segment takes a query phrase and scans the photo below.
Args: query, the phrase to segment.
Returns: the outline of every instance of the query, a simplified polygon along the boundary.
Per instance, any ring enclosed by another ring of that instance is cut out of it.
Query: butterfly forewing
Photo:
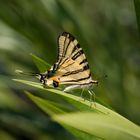
[[[66,59],[70,58],[70,56],[71,56],[74,51],[75,53],[76,48],[77,50],[79,46],[80,47],[77,40],[70,34],[65,32],[64,31],[60,37],[59,35],[58,42],[59,48],[58,46],[59,50],[58,57],[58,61],[59,65],[63,64]]]
[[[61,84],[81,84],[81,85],[86,83],[87,84],[91,82],[92,81],[90,72],[88,63],[84,53],[78,42],[71,34],[64,32],[59,38],[58,40],[59,48],[58,63],[57,61],[58,67],[56,74],[59,78],[60,85]]]

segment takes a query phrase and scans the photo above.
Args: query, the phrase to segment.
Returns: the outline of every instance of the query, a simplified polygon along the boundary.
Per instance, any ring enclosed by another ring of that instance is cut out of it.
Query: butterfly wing
[[[74,52],[79,48],[80,48],[80,46],[78,42],[74,37],[74,35],[73,37],[70,33],[64,32],[63,31],[62,35],[59,36],[58,41],[58,61],[57,61],[59,64],[60,66],[63,62],[63,61],[70,57],[73,53]]]
[[[60,83],[61,84],[67,84],[71,85],[66,89],[69,89],[75,87],[83,87],[83,85],[88,86],[89,86],[95,83],[97,84],[97,81],[92,80],[90,71],[88,63],[85,55],[77,40],[70,34],[65,32],[64,31],[60,37],[59,35],[58,42],[58,51],[59,51],[58,55],[58,59],[56,63],[51,67],[51,69],[46,72],[42,74],[38,74],[40,80],[43,84],[48,86],[53,85],[54,87],[58,87]]]
[[[59,48],[59,52],[57,64],[58,67],[57,68],[55,76],[58,76],[59,78],[59,83],[62,84],[81,84],[88,83],[92,81],[91,74],[90,72],[88,63],[85,55],[77,40],[70,34],[65,32],[63,32],[61,36],[60,36],[58,40]]]

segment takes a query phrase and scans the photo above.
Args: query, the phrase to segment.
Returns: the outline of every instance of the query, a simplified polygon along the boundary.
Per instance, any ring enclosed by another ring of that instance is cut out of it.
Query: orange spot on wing
[[[50,79],[57,82],[60,82],[60,79],[59,81],[57,76],[53,76],[55,77],[51,77]]]

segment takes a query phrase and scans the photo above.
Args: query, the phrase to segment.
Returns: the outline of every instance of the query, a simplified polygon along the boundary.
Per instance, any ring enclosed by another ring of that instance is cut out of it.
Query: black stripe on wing
[[[81,48],[79,43],[73,48],[72,53],[74,53],[77,49]]]
[[[84,59],[79,63],[80,65],[87,62],[87,59],[86,58]]]
[[[88,70],[89,69],[89,65],[88,64],[84,66],[83,69],[84,70]]]
[[[72,71],[66,72],[66,73],[62,75],[62,77],[65,76],[67,76],[75,74],[82,72],[83,72],[89,69],[89,65],[88,64],[84,66],[83,69],[80,69]]]
[[[74,61],[76,59],[84,53],[82,49],[78,51],[72,58]]]
[[[57,62],[60,64],[63,60],[64,59],[67,57],[70,57],[72,53],[76,51],[76,49],[80,48],[80,46],[78,42],[75,38],[74,36],[69,33],[65,32],[63,32],[62,35],[59,36],[58,41],[58,46],[59,44],[58,49],[58,57]],[[70,49],[68,48],[71,47]]]
[[[58,59],[57,59],[59,63],[60,63],[65,56],[66,53],[69,45],[71,41],[74,41],[75,40],[74,36],[73,36],[70,34],[66,32],[63,32],[58,38]],[[67,38],[69,41],[67,45],[66,44]]]
[[[87,79],[91,78],[91,73],[86,77],[84,77],[79,79],[67,80],[62,82],[79,82],[85,80],[89,80]]]
[[[75,38],[70,34],[65,32],[64,33],[63,31],[62,36],[65,36],[65,40],[64,45],[63,53],[62,57],[66,57],[65,56],[67,52],[68,47],[70,43],[70,42],[74,41]],[[68,44],[66,44],[66,40],[68,39],[69,40]]]

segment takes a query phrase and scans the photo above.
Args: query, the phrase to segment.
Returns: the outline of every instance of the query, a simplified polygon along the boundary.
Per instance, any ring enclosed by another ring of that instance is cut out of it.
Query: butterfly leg
[[[94,99],[94,105],[96,108],[95,99],[95,93],[93,91],[89,90],[88,91],[89,95],[90,93],[90,99],[91,105],[89,106],[92,106],[92,102],[93,100],[91,99]]]
[[[84,101],[87,100],[83,97],[83,93],[85,89],[83,87],[81,94],[80,93],[80,97],[79,101]]]
[[[92,93],[89,89],[88,92],[90,95],[90,107],[92,107]]]

